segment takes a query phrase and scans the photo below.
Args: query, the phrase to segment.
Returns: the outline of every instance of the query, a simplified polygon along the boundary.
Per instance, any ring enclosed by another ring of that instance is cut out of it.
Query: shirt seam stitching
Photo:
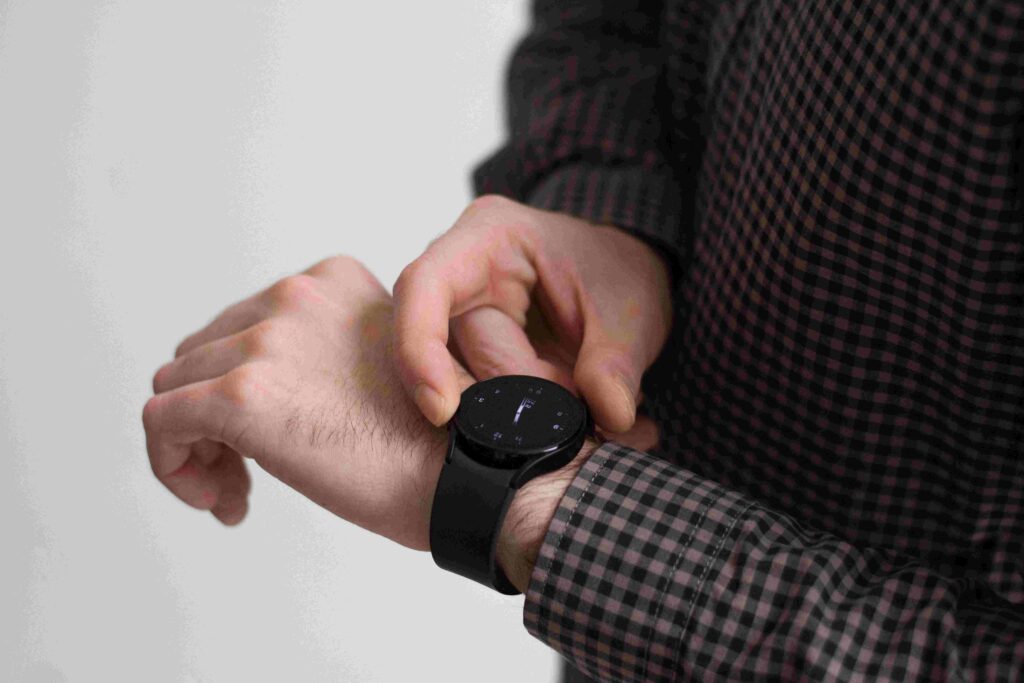
[[[566,523],[554,547],[554,551],[548,560],[546,568],[547,572],[546,583],[551,587],[551,581],[555,559],[563,550],[562,543],[571,529],[574,518],[581,505],[584,498],[591,488],[597,478],[609,464],[611,460],[611,455],[603,452],[600,454],[604,459],[589,480],[577,499],[566,521]],[[543,593],[550,600],[553,596],[553,589],[549,595],[546,589]]]
[[[730,537],[733,531],[741,519],[745,518],[748,513],[757,503],[750,502],[737,513],[731,515],[731,521],[728,527],[720,537],[714,551],[708,558],[698,583],[691,598],[688,611],[679,631],[679,638],[681,642],[691,622],[698,598],[711,570],[712,565],[717,559],[720,554],[726,539]],[[679,657],[677,656],[672,665],[672,671],[678,674],[678,667]],[[677,648],[677,651],[681,657],[681,648]]]
[[[662,578],[657,589],[659,596],[658,603],[654,613],[642,660],[644,664],[643,680],[647,679],[649,664],[650,647],[657,633],[657,622],[660,617],[669,586],[685,554],[703,523],[711,504],[703,505],[692,531],[688,536],[685,546],[679,550],[672,558],[670,563],[671,567],[669,572]]]

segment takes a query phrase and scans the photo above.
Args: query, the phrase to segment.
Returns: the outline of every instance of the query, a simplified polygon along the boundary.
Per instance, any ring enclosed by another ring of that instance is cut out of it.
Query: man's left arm
[[[158,480],[187,505],[210,512],[224,524],[238,524],[247,513],[249,488],[245,460],[252,460],[264,470],[342,518],[414,549],[427,550],[432,495],[443,463],[447,438],[444,430],[430,425],[402,389],[394,366],[393,307],[390,295],[363,265],[349,257],[334,257],[281,281],[227,309],[179,345],[174,358],[158,370],[153,379],[154,395],[146,404],[142,414],[151,466]],[[467,387],[474,379],[457,367],[459,383]]]

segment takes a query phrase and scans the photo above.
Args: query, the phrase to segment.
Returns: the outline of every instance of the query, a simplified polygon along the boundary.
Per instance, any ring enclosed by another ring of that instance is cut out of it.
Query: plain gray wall
[[[521,622],[522,599],[504,598],[436,569],[427,554],[409,551],[339,520],[255,468],[250,518],[233,530],[175,500],[149,473],[140,418],[153,374],[184,336],[204,325],[224,307],[330,254],[349,253],[365,261],[387,286],[429,240],[449,227],[469,199],[468,170],[502,140],[501,82],[509,49],[526,27],[526,0],[422,2],[74,0],[0,0],[0,540],[0,681],[545,681],[554,679],[555,655],[527,634]]]

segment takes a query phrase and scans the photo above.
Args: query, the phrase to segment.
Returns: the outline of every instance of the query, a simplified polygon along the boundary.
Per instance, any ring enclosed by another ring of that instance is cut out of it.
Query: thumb
[[[659,432],[657,424],[650,418],[642,414],[637,416],[632,428],[627,432],[618,434],[602,431],[600,433],[603,439],[621,444],[640,451],[649,451],[659,446]]]
[[[627,432],[634,424],[642,375],[649,362],[646,345],[638,334],[611,334],[606,326],[596,319],[591,319],[586,326],[574,373],[574,379],[589,406],[598,426],[609,432],[618,433]]]

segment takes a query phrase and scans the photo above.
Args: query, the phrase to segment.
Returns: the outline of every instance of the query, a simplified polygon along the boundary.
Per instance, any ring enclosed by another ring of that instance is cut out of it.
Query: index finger
[[[403,384],[427,419],[436,425],[443,425],[455,412],[460,394],[454,360],[447,348],[450,319],[478,306],[489,305],[504,311],[517,320],[524,320],[530,295],[536,276],[523,243],[515,238],[513,228],[498,226],[475,226],[469,230],[458,224],[437,240],[417,259],[403,270],[394,287],[395,304],[396,361]]]

